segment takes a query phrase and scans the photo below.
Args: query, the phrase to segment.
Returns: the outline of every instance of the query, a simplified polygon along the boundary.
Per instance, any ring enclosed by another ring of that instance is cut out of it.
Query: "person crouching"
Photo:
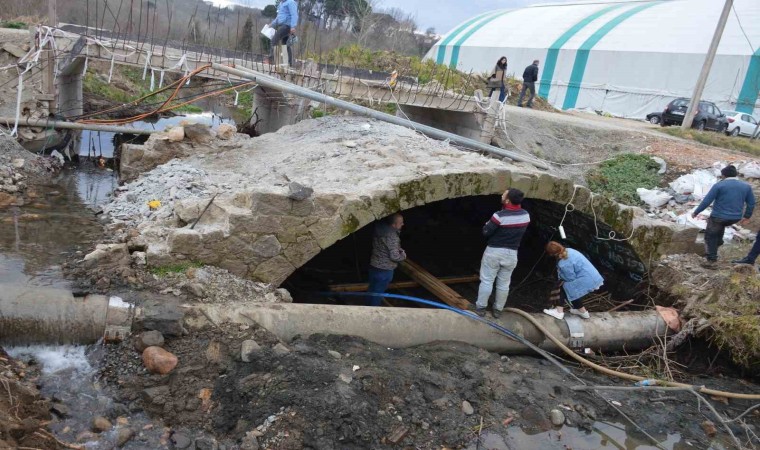
[[[561,320],[564,318],[564,304],[570,306],[570,313],[586,319],[591,318],[583,303],[583,299],[586,295],[599,289],[604,283],[604,279],[590,261],[581,253],[571,248],[567,248],[555,241],[550,241],[545,247],[547,255],[556,257],[559,280],[559,292],[557,304],[552,308],[543,310],[544,313]]]

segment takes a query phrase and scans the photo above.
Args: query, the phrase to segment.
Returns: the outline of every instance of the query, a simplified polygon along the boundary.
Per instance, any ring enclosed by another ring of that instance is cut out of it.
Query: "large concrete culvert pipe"
[[[202,325],[210,319],[216,324],[226,322],[249,324],[254,321],[284,341],[290,341],[297,336],[308,336],[316,334],[357,336],[387,347],[402,348],[442,341],[456,341],[471,344],[491,351],[503,353],[528,353],[528,348],[485,325],[450,311],[418,308],[378,308],[359,306],[338,306],[307,304],[290,304],[252,305],[239,304],[235,305],[200,305],[191,307],[201,313],[187,319],[191,327]],[[588,321],[567,314],[562,322],[544,314],[532,314],[537,321],[569,347],[600,349],[606,351],[637,350],[649,347],[657,336],[663,336],[669,331],[666,322],[657,311],[637,312],[593,313]],[[497,322],[545,350],[558,351],[558,347],[525,318],[513,313],[505,312]]]
[[[88,295],[76,298],[70,291],[64,289],[32,287],[4,283],[0,287],[0,344],[9,346],[39,344],[92,344],[101,339],[112,340],[120,340],[128,333],[131,327],[133,308],[116,297],[109,297],[101,295]]]

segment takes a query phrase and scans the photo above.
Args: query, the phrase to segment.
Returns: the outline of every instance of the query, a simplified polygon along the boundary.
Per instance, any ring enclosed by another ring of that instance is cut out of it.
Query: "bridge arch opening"
[[[401,235],[402,245],[409,258],[438,278],[461,278],[460,282],[449,286],[473,303],[477,295],[478,281],[473,277],[479,273],[480,261],[486,242],[481,233],[482,226],[499,207],[500,195],[475,195],[437,201],[402,211],[405,222]],[[362,297],[321,296],[316,294],[337,286],[366,283],[375,221],[355,231],[322,251],[291,274],[282,285],[290,291],[296,302],[313,303],[362,304]],[[523,207],[531,213],[531,222],[518,252],[518,264],[513,274],[508,304],[538,312],[544,307],[553,284],[555,262],[544,254],[543,247],[550,239],[561,240],[557,229],[565,212],[565,204],[532,198],[524,200]],[[606,281],[603,291],[608,292],[613,300],[625,300],[635,295],[646,272],[645,266],[627,241],[606,240],[612,228],[590,215],[576,211],[567,214],[563,225],[568,237],[563,243],[586,254],[603,275]],[[433,299],[433,295],[421,287],[404,286],[389,291]],[[400,270],[396,270],[393,282],[408,282],[412,280]]]

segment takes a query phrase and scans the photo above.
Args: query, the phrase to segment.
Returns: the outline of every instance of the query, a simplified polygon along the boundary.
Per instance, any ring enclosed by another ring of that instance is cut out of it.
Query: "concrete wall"
[[[400,110],[395,114],[399,117],[404,117],[416,122],[450,132],[488,144],[490,144],[494,134],[495,117],[494,113],[457,111],[409,105],[400,105]]]
[[[83,115],[83,80],[84,58],[76,58],[59,74],[58,81],[58,109],[63,117],[71,117]]]

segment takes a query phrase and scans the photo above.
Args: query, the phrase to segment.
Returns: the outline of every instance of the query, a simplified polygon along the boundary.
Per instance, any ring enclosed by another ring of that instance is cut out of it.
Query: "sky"
[[[481,13],[493,10],[511,8],[516,8],[532,4],[549,2],[549,0],[377,0],[378,6],[383,9],[398,8],[415,16],[419,31],[424,31],[433,26],[438,34],[444,34],[462,22]],[[268,4],[273,4],[274,0],[212,0],[217,5],[241,4],[257,8],[262,8]],[[552,0],[556,3],[569,0]]]

